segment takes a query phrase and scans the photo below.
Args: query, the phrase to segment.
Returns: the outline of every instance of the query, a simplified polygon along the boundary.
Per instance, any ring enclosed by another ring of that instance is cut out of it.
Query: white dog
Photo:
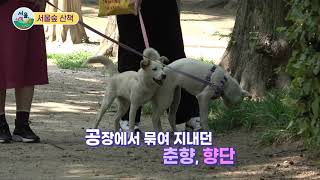
[[[143,55],[148,58],[143,59],[140,64],[141,67],[138,72],[133,71],[129,71],[118,74],[113,75],[110,79],[104,98],[102,102],[101,108],[98,113],[95,128],[97,128],[102,118],[105,113],[110,107],[115,99],[119,100],[118,101],[118,110],[114,118],[115,125],[115,131],[118,131],[120,127],[119,124],[120,119],[128,110],[130,105],[129,123],[130,125],[130,129],[131,133],[134,129],[136,113],[137,109],[151,99],[154,95],[157,89],[161,86],[163,81],[167,77],[163,70],[163,66],[162,63],[168,59],[164,56],[160,56],[158,52],[155,49],[149,48],[143,51]],[[117,72],[116,67],[111,60],[104,56],[98,56],[88,59],[87,63],[100,63],[104,64],[107,68],[111,68],[112,72]]]
[[[169,120],[172,130],[176,132],[176,114],[180,101],[180,90],[182,88],[197,98],[199,105],[201,126],[203,130],[208,130],[208,108],[210,100],[222,97],[224,104],[229,107],[241,103],[244,97],[249,96],[249,93],[241,88],[236,80],[229,75],[219,66],[207,64],[197,60],[189,58],[183,58],[168,65],[164,70],[167,76],[167,77],[163,84],[152,99],[153,111],[152,119],[154,128],[157,131],[162,131],[160,117],[166,109],[170,108],[169,115]],[[214,84],[210,86],[179,73],[173,72],[172,69],[184,72],[212,83]]]

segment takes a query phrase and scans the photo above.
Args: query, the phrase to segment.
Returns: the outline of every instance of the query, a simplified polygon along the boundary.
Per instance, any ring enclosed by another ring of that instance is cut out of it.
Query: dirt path
[[[167,167],[162,163],[163,147],[150,148],[145,146],[139,148],[107,147],[89,148],[84,141],[85,129],[92,127],[99,102],[103,94],[103,87],[106,83],[104,75],[98,71],[80,71],[60,70],[50,65],[50,85],[37,88],[31,120],[33,129],[38,133],[42,140],[41,144],[28,144],[16,143],[0,145],[0,179],[33,179],[151,179],[210,179],[214,178],[249,179],[315,179],[320,178],[320,164],[316,159],[310,160],[306,152],[300,152],[301,147],[297,144],[285,145],[280,147],[258,148],[257,143],[257,132],[248,133],[239,131],[226,134],[214,135],[214,146],[234,146],[237,151],[237,165],[233,167],[209,167],[200,162],[200,166],[187,166]],[[9,92],[7,103],[8,120],[12,130],[14,118],[14,104],[12,91]],[[109,120],[114,113],[110,111],[100,127],[104,130],[111,130],[112,124]],[[143,117],[142,131],[152,130],[151,122],[149,117]],[[284,166],[284,161],[292,161],[293,165]],[[197,159],[202,160],[201,153],[197,153]],[[164,119],[165,129],[169,129],[167,123]]]

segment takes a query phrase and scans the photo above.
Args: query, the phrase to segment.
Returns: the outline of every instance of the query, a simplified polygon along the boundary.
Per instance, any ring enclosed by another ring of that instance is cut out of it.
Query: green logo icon
[[[30,9],[26,7],[22,7],[20,8],[19,8],[13,13],[12,18],[13,25],[18,29],[21,30],[27,30],[31,28],[34,24],[34,20],[35,20],[33,11]]]

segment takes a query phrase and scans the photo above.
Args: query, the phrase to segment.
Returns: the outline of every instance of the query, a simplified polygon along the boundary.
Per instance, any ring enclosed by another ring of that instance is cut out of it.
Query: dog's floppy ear
[[[146,48],[143,52],[144,59],[149,59],[147,58],[153,59],[155,58],[156,59],[161,56],[159,54],[155,49],[151,48]]]
[[[247,91],[242,89],[242,92],[241,93],[243,97],[247,97],[251,98],[252,97],[250,93]]]
[[[145,59],[140,62],[140,66],[142,69],[146,69],[150,64],[150,60]]]
[[[168,63],[169,61],[169,59],[167,57],[163,56],[162,55],[159,59],[159,61],[163,64],[164,63]]]

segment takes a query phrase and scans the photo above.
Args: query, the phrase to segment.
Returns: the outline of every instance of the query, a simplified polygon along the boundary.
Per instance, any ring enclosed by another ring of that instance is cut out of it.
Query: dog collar
[[[208,74],[206,77],[206,79],[209,83],[211,81],[211,77],[214,72],[215,72],[216,68],[216,67],[217,66],[213,65]]]
[[[213,83],[211,84],[212,88],[214,86],[216,86],[217,90],[215,92],[213,97],[211,98],[217,98],[224,95],[224,90],[223,92],[225,84],[227,81],[228,80],[226,76],[224,74],[224,76],[223,80],[220,81],[218,85]],[[208,74],[206,77],[206,80],[209,82],[211,82],[211,78],[217,67],[215,66],[217,65],[213,65]]]

